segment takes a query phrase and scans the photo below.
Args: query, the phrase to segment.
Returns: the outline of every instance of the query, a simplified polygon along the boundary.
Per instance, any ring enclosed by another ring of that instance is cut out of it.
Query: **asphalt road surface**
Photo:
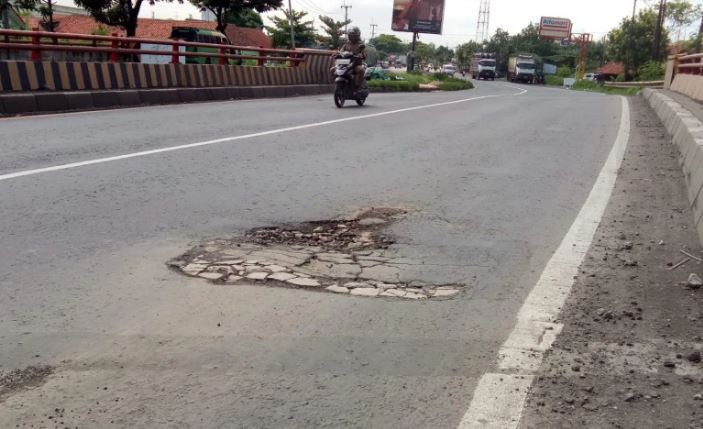
[[[456,428],[470,404],[478,379],[495,365],[496,353],[513,328],[517,312],[585,201],[614,142],[620,124],[621,102],[619,97],[483,81],[476,90],[453,93],[371,95],[367,107],[335,109],[330,96],[166,106],[0,120],[0,372],[50,365],[52,372],[0,397],[0,427],[61,427],[384,428]],[[426,261],[417,274],[440,284],[455,282],[466,284],[466,292],[449,301],[408,301],[364,298],[262,286],[219,287],[169,271],[164,262],[206,239],[226,237],[253,227],[335,218],[371,206],[408,208],[408,216],[391,227],[396,253]]]

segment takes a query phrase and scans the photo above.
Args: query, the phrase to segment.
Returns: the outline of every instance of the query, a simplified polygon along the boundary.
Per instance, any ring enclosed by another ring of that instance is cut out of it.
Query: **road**
[[[614,143],[620,123],[621,98],[560,90],[481,82],[476,90],[453,93],[373,95],[366,107],[335,110],[330,96],[153,107],[1,120],[0,199],[0,372],[48,364],[54,373],[36,386],[0,398],[0,428],[28,424],[52,427],[60,421],[69,427],[218,427],[264,428],[351,427],[456,428],[470,404],[478,380],[495,365],[497,352],[514,327],[516,314],[583,205]],[[409,214],[391,228],[397,255],[423,259],[418,275],[429,281],[466,284],[465,293],[448,301],[410,301],[364,298],[254,285],[219,287],[168,270],[164,263],[204,240],[227,237],[253,227],[338,218],[364,207],[403,207]]]

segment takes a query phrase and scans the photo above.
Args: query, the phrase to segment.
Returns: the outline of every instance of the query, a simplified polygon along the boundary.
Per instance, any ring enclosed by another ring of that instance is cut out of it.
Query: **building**
[[[602,80],[611,80],[616,78],[620,75],[625,73],[625,67],[623,63],[615,62],[610,62],[599,68],[597,72],[601,76]]]
[[[215,22],[199,20],[169,20],[140,18],[137,26],[136,37],[148,39],[168,39],[171,34],[173,27],[192,27],[215,30],[217,26]],[[89,16],[73,14],[54,14],[54,20],[58,23],[56,31],[61,33],[110,35],[114,33],[124,36],[125,30],[115,27],[107,26],[98,22]],[[233,25],[227,25],[226,35],[231,43],[238,46],[245,46],[263,48],[272,48],[272,40],[260,29],[238,27]],[[40,17],[32,17],[29,21],[29,28],[41,28]]]

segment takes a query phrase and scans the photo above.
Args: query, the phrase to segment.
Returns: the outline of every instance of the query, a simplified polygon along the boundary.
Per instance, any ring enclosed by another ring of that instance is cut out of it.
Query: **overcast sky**
[[[574,32],[588,32],[593,34],[596,39],[603,37],[609,30],[618,25],[622,18],[632,14],[633,0],[491,0],[490,34],[500,27],[514,34],[532,22],[538,23],[540,16],[552,16],[572,19],[574,26]],[[464,42],[474,39],[480,0],[446,0],[444,32],[441,36],[429,35],[421,35],[421,40],[428,43],[443,44],[453,47]],[[361,28],[365,39],[371,36],[371,23],[377,24],[376,33],[395,34],[408,41],[411,36],[407,33],[392,33],[391,28],[392,0],[345,0],[353,6],[349,11],[349,16],[353,23]],[[145,3],[142,7],[142,17],[172,18],[183,19],[190,17],[199,18],[201,13],[186,0],[184,4],[157,2],[153,7]],[[338,20],[343,20],[344,12],[341,8],[342,0],[292,0],[293,9],[308,11],[319,27],[319,14],[331,15]],[[638,9],[644,6],[656,0],[638,0]],[[65,4],[72,4],[72,0],[60,0]]]

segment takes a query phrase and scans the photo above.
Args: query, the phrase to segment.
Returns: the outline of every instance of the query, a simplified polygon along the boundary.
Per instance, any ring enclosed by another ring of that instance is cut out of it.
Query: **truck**
[[[494,80],[496,76],[496,55],[493,53],[475,53],[471,60],[470,73],[473,79],[489,79]]]
[[[516,82],[517,81],[532,84],[535,80],[537,62],[534,56],[530,54],[520,54],[518,55],[513,55],[509,57],[508,64],[507,79],[512,82]]]

